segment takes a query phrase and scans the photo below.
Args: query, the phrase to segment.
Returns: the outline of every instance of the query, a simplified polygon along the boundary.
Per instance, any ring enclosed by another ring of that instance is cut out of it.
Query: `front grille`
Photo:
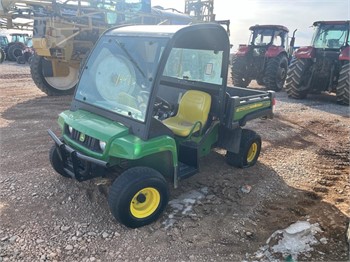
[[[99,140],[84,134],[84,139],[82,142],[80,138],[82,134],[82,133],[75,129],[74,128],[70,134],[67,124],[66,126],[65,129],[65,134],[67,134],[71,139],[80,144],[88,148],[93,151],[100,153],[102,153],[102,151],[99,145]]]

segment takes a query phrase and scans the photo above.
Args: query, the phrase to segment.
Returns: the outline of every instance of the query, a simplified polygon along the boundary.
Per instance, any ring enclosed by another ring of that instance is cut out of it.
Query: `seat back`
[[[207,93],[201,91],[193,90],[188,90],[182,97],[179,104],[179,108],[176,117],[180,118],[188,122],[193,123],[200,121],[203,127],[205,125],[207,120],[211,105],[211,96]]]

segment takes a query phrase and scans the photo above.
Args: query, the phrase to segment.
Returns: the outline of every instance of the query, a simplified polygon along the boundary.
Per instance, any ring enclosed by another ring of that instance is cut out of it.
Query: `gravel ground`
[[[268,256],[257,251],[273,250],[273,243],[266,242],[274,231],[285,228],[298,221],[307,221],[319,224],[320,231],[315,235],[317,242],[311,249],[298,255],[298,261],[349,261],[349,251],[345,236],[350,213],[349,208],[349,132],[350,128],[349,107],[337,105],[334,96],[329,94],[311,96],[305,101],[289,100],[284,92],[277,93],[277,101],[274,120],[253,120],[247,127],[254,129],[263,137],[263,148],[257,165],[247,169],[236,169],[225,164],[223,151],[215,150],[201,161],[201,173],[181,182],[179,188],[171,191],[171,202],[163,216],[156,223],[137,229],[129,229],[117,223],[109,212],[106,200],[110,179],[96,179],[81,183],[60,177],[51,168],[48,159],[48,151],[52,144],[46,130],[50,128],[58,134],[57,115],[69,107],[71,97],[48,97],[37,89],[31,79],[28,66],[6,63],[0,65],[0,129],[1,153],[0,194],[0,261],[276,261],[288,258],[286,254],[276,252]],[[186,199],[193,200],[186,210],[177,210],[171,203],[182,203]],[[263,89],[253,83],[252,88]]]

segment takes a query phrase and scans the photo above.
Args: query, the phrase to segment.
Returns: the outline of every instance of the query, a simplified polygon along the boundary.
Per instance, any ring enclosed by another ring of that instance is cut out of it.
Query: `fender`
[[[314,47],[310,46],[304,46],[306,47],[301,47],[297,49],[294,53],[294,56],[299,59],[307,59],[314,58],[315,56],[315,51]]]
[[[350,61],[350,46],[347,46],[346,48],[342,50],[339,56],[339,60],[342,61]]]
[[[237,50],[236,56],[241,57],[245,56],[248,52],[250,48],[248,47],[250,46],[244,45],[239,45],[238,52]]]
[[[271,58],[272,57],[277,57],[280,53],[285,52],[285,49],[284,48],[280,46],[276,46],[272,45],[273,46],[270,46],[267,50],[265,54],[265,57]]]

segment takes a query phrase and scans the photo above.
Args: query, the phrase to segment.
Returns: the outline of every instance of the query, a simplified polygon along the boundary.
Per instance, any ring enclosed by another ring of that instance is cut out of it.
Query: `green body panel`
[[[194,135],[190,137],[192,138],[175,137],[176,143],[178,149],[180,144],[186,141],[190,141],[196,143],[198,146],[198,151],[199,157],[201,157],[209,154],[214,144],[218,141],[219,137],[219,122],[216,122],[212,124],[212,125],[207,131],[204,135],[200,135],[198,136]]]
[[[133,135],[126,135],[128,136],[118,138],[114,140],[110,143],[110,148],[107,147],[108,153],[111,157],[115,157],[132,160],[142,158],[146,156],[161,152],[168,151],[172,152],[174,163],[177,163],[177,159],[176,144],[174,139],[168,136],[162,136],[148,140],[149,141],[144,141],[137,137]]]
[[[213,146],[218,140],[219,138],[219,123],[216,123],[214,127],[210,131],[204,138],[201,143],[199,149],[199,157],[202,157],[209,154],[210,153]]]
[[[241,119],[247,115],[258,110],[264,109],[267,108],[271,108],[271,100],[267,100],[269,101],[260,101],[255,103],[251,103],[246,105],[238,106],[234,111],[234,115],[233,120],[236,121],[237,121]]]
[[[89,112],[81,110],[74,111],[65,111],[60,114],[58,122],[63,131],[64,123],[65,123],[81,133],[107,143],[103,154],[98,153],[91,150],[73,140],[67,135],[63,136],[66,143],[85,155],[106,161],[110,164],[119,163],[114,159],[122,159],[133,160],[138,159],[161,152],[168,151],[172,154],[172,160],[175,166],[177,163],[177,159],[176,144],[174,139],[168,136],[162,136],[145,141],[129,133],[129,128],[121,124]]]

